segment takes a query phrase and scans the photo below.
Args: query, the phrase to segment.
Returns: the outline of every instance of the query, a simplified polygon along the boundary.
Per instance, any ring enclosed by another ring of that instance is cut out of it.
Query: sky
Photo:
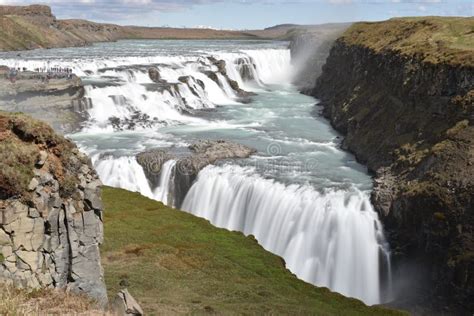
[[[219,29],[259,29],[279,24],[289,23],[300,24],[319,24],[332,22],[377,21],[399,16],[424,16],[428,15],[445,16],[474,16],[474,0],[286,0],[167,0],[81,0],[77,1],[59,0],[0,0],[0,4],[23,5],[40,3],[50,5],[53,9],[53,13],[59,18],[79,18],[102,22],[107,22],[125,25],[160,26],[183,27],[207,27]]]

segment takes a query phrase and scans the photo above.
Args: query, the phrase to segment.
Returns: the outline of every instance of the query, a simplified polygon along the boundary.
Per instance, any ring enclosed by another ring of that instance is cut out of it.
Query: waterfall
[[[223,167],[208,166],[199,173],[198,178],[185,198],[182,208],[186,211],[209,220],[216,226],[240,231],[247,235],[253,234],[264,248],[284,258],[288,268],[300,278],[315,285],[324,286],[347,296],[359,298],[368,304],[380,303],[379,255],[382,247],[379,241],[383,234],[381,225],[367,195],[355,189],[351,191],[329,191],[321,193],[308,186],[285,185],[262,178],[254,173],[253,169],[227,165]]]
[[[226,61],[225,69],[229,78],[236,81],[241,88],[255,92],[255,86],[262,88],[267,83],[287,83],[291,81],[291,57],[289,49],[268,49],[246,50],[239,49],[237,52],[201,51],[191,55],[177,56],[161,51],[155,56],[103,56],[97,51],[92,55],[74,56],[47,54],[48,57],[42,59],[32,58],[27,59],[17,56],[0,58],[0,64],[32,71],[41,70],[44,74],[48,69],[55,68],[72,69],[73,73],[81,77],[85,87],[85,97],[89,99],[91,107],[87,109],[90,119],[86,126],[86,130],[110,130],[110,119],[135,120],[138,113],[141,120],[148,120],[154,123],[160,122],[166,124],[181,122],[188,123],[198,121],[187,114],[189,110],[208,109],[221,105],[237,105],[236,94],[222,74],[217,73],[219,84],[210,79],[205,73],[218,70],[208,57]],[[153,83],[147,72],[150,67],[156,68],[162,81]],[[249,74],[241,76],[243,66]],[[187,82],[180,81],[183,77],[187,78]]]
[[[160,51],[158,56],[110,56],[36,60],[0,59],[0,64],[30,69],[53,67],[69,67],[84,80],[86,98],[90,99],[91,106],[87,110],[90,118],[82,133],[91,137],[82,139],[92,157],[95,168],[104,184],[137,192],[170,205],[179,194],[181,201],[194,176],[185,185],[186,189],[177,193],[176,181],[183,180],[175,169],[177,163],[171,160],[164,163],[153,183],[158,183],[158,187],[152,187],[143,170],[133,155],[142,150],[157,147],[156,139],[145,140],[144,133],[155,136],[162,131],[152,124],[172,125],[171,130],[180,124],[199,125],[202,131],[196,131],[195,126],[184,133],[169,134],[181,142],[194,141],[196,137],[201,137],[211,125],[233,125],[224,132],[214,129],[211,135],[239,140],[247,134],[234,133],[236,125],[226,118],[220,121],[193,116],[194,110],[211,109],[221,106],[241,105],[224,72],[219,73],[216,64],[209,57],[226,61],[225,68],[228,78],[237,82],[242,89],[259,93],[265,90],[256,102],[256,107],[261,107],[262,112],[278,114],[278,108],[267,107],[262,100],[272,86],[278,84],[275,94],[288,92],[278,90],[279,85],[290,84],[292,75],[290,51],[286,49],[266,49],[244,50],[240,48],[224,51],[200,51],[194,55],[177,56]],[[384,239],[382,227],[366,193],[354,188],[317,191],[311,185],[287,185],[261,177],[255,169],[226,165],[221,167],[209,166],[202,170],[184,198],[182,208],[190,213],[207,219],[217,226],[254,235],[263,247],[285,259],[287,267],[300,278],[318,286],[325,286],[344,295],[359,298],[369,305],[383,302],[388,294],[381,287],[381,283],[390,283],[390,259]],[[276,125],[266,125],[256,118],[256,123],[263,126],[251,133],[264,133],[271,140],[281,141],[288,135]],[[136,132],[136,138],[119,138],[113,125],[125,124],[135,130],[142,128],[146,131]],[[299,122],[294,121],[295,131],[314,135],[315,129],[300,130]],[[160,78],[152,80],[148,72],[150,67],[156,68]],[[275,97],[269,100],[272,106],[278,101],[293,103],[293,99],[279,99]],[[350,168],[336,163],[320,166],[331,168]],[[328,161],[341,159],[322,151]],[[95,133],[101,134],[97,143],[93,143]],[[280,113],[282,120],[289,113],[285,111]],[[340,150],[331,145],[332,154]],[[301,114],[310,120],[310,112]],[[312,140],[302,137],[301,142]],[[257,136],[252,141],[261,142]]]
[[[154,195],[151,190],[147,179],[143,170],[134,157],[109,157],[99,160],[98,157],[93,157],[91,161],[95,161],[94,166],[102,182],[106,185],[120,188],[135,192],[140,192],[141,194],[150,198],[154,198]]]
[[[164,56],[144,57],[119,57],[88,59],[48,59],[44,60],[0,59],[0,64],[29,69],[70,68],[85,80],[85,96],[91,100],[91,107],[87,110],[91,119],[84,128],[88,130],[110,130],[110,119],[114,119],[117,125],[122,120],[128,120],[127,129],[149,128],[151,124],[187,123],[200,121],[185,114],[190,110],[213,108],[219,105],[239,105],[235,92],[221,73],[216,73],[219,84],[210,79],[204,72],[217,70],[210,60],[202,56]],[[264,49],[260,50],[242,50],[237,53],[203,52],[204,56],[211,56],[226,61],[226,71],[230,79],[237,81],[242,89],[254,90],[254,86],[249,81],[261,87],[266,83],[288,83],[291,69],[290,53],[289,49]],[[162,81],[157,83],[152,81],[147,73],[150,66],[156,68]],[[247,66],[253,79],[242,78],[241,70],[242,66]]]
[[[164,163],[161,170],[160,174],[159,185],[154,189],[153,193],[154,199],[162,202],[167,205],[169,205],[173,198],[169,195],[173,193],[170,192],[171,184],[173,180],[173,172],[176,164],[176,160],[169,160]]]

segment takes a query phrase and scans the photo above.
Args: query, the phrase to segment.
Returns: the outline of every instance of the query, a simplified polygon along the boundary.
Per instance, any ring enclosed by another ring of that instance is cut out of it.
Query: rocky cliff
[[[102,209],[100,188],[101,184],[87,157],[81,153],[71,142],[58,135],[48,126],[25,115],[0,112],[0,280],[25,288],[62,288],[89,295],[105,307],[107,303],[107,296],[100,259],[99,246],[103,241]]]
[[[81,79],[74,75],[69,78],[64,74],[54,74],[51,79],[46,80],[47,73],[29,72],[19,72],[14,83],[7,79],[9,71],[7,67],[0,66],[0,110],[11,112],[22,112],[44,121],[51,125],[56,131],[64,134],[73,132],[79,129],[82,123],[87,119],[88,115],[86,110],[90,108],[91,104],[89,99],[84,97],[84,88]]]
[[[420,311],[433,310],[450,313],[461,313],[474,310],[474,181],[474,35],[474,18],[414,18],[410,19],[397,19],[376,23],[357,23],[347,30],[334,44],[323,70],[311,94],[320,99],[324,114],[330,119],[334,127],[346,135],[343,145],[349,150],[375,174],[374,183],[373,202],[384,224],[392,250],[394,269],[394,288],[397,305]]]

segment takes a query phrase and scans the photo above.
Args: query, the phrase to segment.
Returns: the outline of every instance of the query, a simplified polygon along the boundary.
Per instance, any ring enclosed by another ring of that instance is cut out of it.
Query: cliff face
[[[71,142],[58,135],[47,125],[21,114],[9,114],[0,111],[0,280],[25,288],[62,288],[89,295],[105,307],[107,303],[107,296],[100,259],[99,246],[103,241],[102,210],[100,191],[101,184],[87,157],[79,152]]]
[[[392,20],[388,22],[355,24],[335,43],[312,93],[321,100],[325,115],[330,119],[334,127],[346,135],[343,145],[351,151],[375,173],[373,202],[383,221],[393,253],[394,269],[394,289],[398,305],[406,307],[421,306],[429,308],[443,307],[448,312],[474,310],[474,198],[474,66],[471,42],[474,19],[427,19]],[[456,37],[449,32],[456,30]]]
[[[65,75],[56,75],[48,81],[45,80],[46,73],[24,72],[19,72],[15,83],[11,83],[7,78],[9,72],[8,68],[3,69],[0,65],[0,110],[11,112],[22,112],[44,121],[51,125],[56,131],[64,134],[73,132],[79,129],[82,122],[86,121],[87,115],[87,110],[90,106],[90,100],[84,97],[84,88],[81,79],[76,76],[67,79]]]

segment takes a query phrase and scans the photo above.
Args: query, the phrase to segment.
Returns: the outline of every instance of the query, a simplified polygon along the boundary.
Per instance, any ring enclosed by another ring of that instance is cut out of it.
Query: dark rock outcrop
[[[235,61],[235,63],[238,68],[240,76],[241,76],[242,80],[247,81],[251,81],[255,80],[254,73],[255,68],[256,70],[256,65],[254,64],[250,58],[240,58]]]
[[[173,205],[179,208],[192,184],[200,171],[208,165],[214,163],[219,160],[228,159],[247,158],[256,151],[246,146],[228,141],[222,140],[204,140],[193,144],[186,148],[171,148],[155,149],[144,152],[137,155],[137,161],[143,168],[152,188],[158,187],[163,164],[167,161],[172,160],[176,161],[172,177],[173,181],[170,196]]]
[[[161,80],[161,76],[157,68],[153,67],[152,67],[148,69],[148,74],[150,78],[153,82],[159,83]]]
[[[335,128],[346,135],[343,146],[355,154],[359,161],[366,163],[375,176],[372,200],[383,221],[392,250],[396,301],[393,305],[429,311],[440,310],[450,313],[463,313],[473,309],[474,282],[474,68],[470,63],[463,64],[446,62],[430,63],[426,54],[407,54],[388,49],[376,50],[368,46],[351,43],[352,37],[347,36],[336,41],[312,93],[321,100],[325,116],[329,118]]]
[[[69,141],[58,135],[47,125],[21,114],[8,114],[0,111],[0,281],[14,284],[19,287],[36,289],[41,288],[59,288],[89,295],[103,307],[107,306],[107,296],[100,259],[99,245],[103,242],[102,208],[100,187],[101,183],[88,158],[83,154]]]
[[[232,88],[239,99],[240,102],[247,103],[251,101],[250,97],[255,95],[255,93],[249,92],[241,89],[237,81],[230,79],[227,74],[226,67],[226,62],[223,60],[218,60],[213,57],[208,57],[211,63],[216,67],[217,67],[217,71],[209,70],[204,70],[203,73],[207,75],[211,80],[215,82],[220,86],[223,84],[219,80],[218,73],[225,79],[231,88]]]

